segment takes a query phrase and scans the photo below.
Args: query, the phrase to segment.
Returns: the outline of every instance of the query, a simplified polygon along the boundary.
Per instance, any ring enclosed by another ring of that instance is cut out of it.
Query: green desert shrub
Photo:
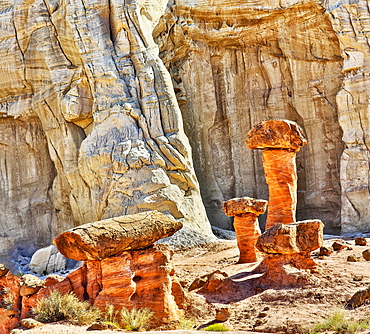
[[[225,331],[229,331],[229,329],[222,324],[218,323],[210,325],[207,327],[203,329],[206,331],[219,331],[221,332]]]
[[[346,319],[346,314],[344,310],[337,310],[325,320],[314,326],[314,333],[320,333],[324,332],[329,331],[336,333],[344,334],[351,333],[356,333],[367,328],[370,323],[370,318],[363,321],[359,321],[351,320]]]
[[[130,310],[125,308],[123,308],[120,313],[122,327],[129,331],[139,331],[149,329],[150,325],[150,321],[154,314],[151,310],[147,308],[139,309],[134,308]]]
[[[62,320],[66,320],[72,323],[79,325],[89,324],[97,320],[100,316],[100,312],[97,308],[93,307],[87,302],[80,301],[74,293],[62,294],[57,290],[53,290],[49,296],[49,297],[40,299],[32,310],[33,313],[36,320],[46,323]]]

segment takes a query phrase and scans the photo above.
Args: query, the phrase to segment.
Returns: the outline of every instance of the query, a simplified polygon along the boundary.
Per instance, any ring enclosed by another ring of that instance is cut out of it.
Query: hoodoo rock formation
[[[258,238],[256,245],[258,249],[266,254],[266,256],[254,271],[264,273],[258,281],[259,286],[265,288],[299,286],[314,283],[314,279],[308,271],[314,269],[318,266],[310,256],[310,252],[315,250],[321,247],[323,243],[323,234],[324,224],[319,220],[309,220],[285,225],[281,223],[276,224],[270,228]]]
[[[17,249],[31,252],[49,244],[54,236],[75,226],[103,219],[155,209],[169,214],[202,233],[210,235],[211,231],[200,197],[198,183],[193,169],[192,156],[209,219],[219,227],[231,227],[230,219],[222,210],[222,202],[238,197],[267,198],[268,193],[259,152],[248,150],[244,144],[247,132],[255,124],[272,119],[290,119],[301,126],[310,144],[297,155],[298,182],[297,219],[320,218],[329,232],[367,231],[370,217],[369,202],[370,120],[368,108],[370,57],[368,18],[370,14],[367,0],[344,1],[263,0],[256,2],[221,0],[217,1],[163,0],[152,2],[133,0],[128,4],[117,1],[3,0],[0,4],[0,211],[1,239],[0,256],[6,258],[16,254]],[[190,137],[193,155],[185,133]]]
[[[235,198],[223,203],[223,211],[229,216],[233,216],[234,220],[233,224],[235,229],[238,246],[240,252],[239,263],[250,263],[259,260],[258,251],[255,246],[258,238],[261,234],[257,217],[265,212],[267,205],[267,201],[255,199],[247,197]]]
[[[266,179],[269,189],[269,208],[266,223],[266,229],[278,223],[289,224],[296,223],[297,187],[296,154],[300,147],[304,146],[307,142],[299,126],[295,122],[284,120],[269,120],[261,123],[254,126],[248,133],[247,145],[249,149],[263,149],[263,165]]]
[[[0,288],[5,289],[12,298],[11,305],[5,305],[5,300],[4,292],[0,297],[0,329],[4,329],[3,333],[7,333],[10,329],[15,327],[19,320],[30,316],[30,312],[40,298],[49,296],[50,292],[56,289],[63,294],[73,292],[82,300],[88,300],[90,304],[100,308],[103,312],[108,304],[113,305],[115,309],[128,308],[150,308],[156,316],[151,325],[156,326],[163,325],[180,318],[181,312],[179,308],[185,300],[181,297],[181,285],[174,280],[174,270],[172,262],[173,252],[168,245],[152,245],[155,241],[171,235],[181,228],[181,223],[167,217],[163,214],[158,212],[144,213],[96,222],[82,228],[86,230],[83,234],[75,230],[65,232],[55,238],[55,243],[61,252],[74,259],[85,260],[81,268],[77,269],[62,280],[53,278],[44,283],[38,278],[32,275],[25,275],[21,279],[7,271],[0,279]],[[76,240],[75,244],[69,240]]]

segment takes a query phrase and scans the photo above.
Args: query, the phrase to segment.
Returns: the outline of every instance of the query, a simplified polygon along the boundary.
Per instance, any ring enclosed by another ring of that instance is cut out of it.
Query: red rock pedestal
[[[263,152],[263,163],[266,179],[269,189],[269,200],[268,209],[269,207],[266,223],[266,230],[277,223],[289,224],[295,222],[295,218],[297,201],[297,185],[296,162],[296,152],[283,149],[265,149]]]
[[[112,304],[117,311],[123,308],[149,308],[154,314],[152,326],[157,327],[179,319],[182,314],[176,302],[172,291],[174,275],[174,270],[172,264],[172,250],[166,245],[160,244],[142,250],[126,251],[116,256],[101,260],[88,260],[84,262],[83,266],[70,274],[62,281],[50,286],[42,288],[37,294],[25,298],[22,310],[22,318],[29,316],[28,312],[34,307],[39,299],[48,296],[52,290],[57,289],[63,294],[74,292],[82,300],[87,300],[93,305],[104,311],[107,304]],[[176,291],[177,296],[180,291]]]
[[[267,204],[267,201],[246,197],[242,198],[237,198],[224,202],[223,209],[227,216],[234,216],[234,224],[240,255],[238,263],[250,263],[258,261],[260,252],[255,247],[257,239],[261,233],[259,226],[257,217],[265,212]]]
[[[309,272],[317,266],[310,256],[310,252],[321,247],[323,243],[323,232],[324,224],[319,220],[310,220],[287,225],[279,223],[274,225],[258,238],[256,246],[260,251],[266,253],[266,257],[254,271],[259,272],[264,274],[257,280],[257,285],[262,288],[274,288],[297,287],[316,283],[317,279]]]
[[[266,230],[277,223],[289,224],[295,222],[295,215],[297,199],[296,191],[297,193],[296,156],[296,152],[307,143],[301,129],[296,123],[286,120],[271,120],[257,124],[248,132],[247,146],[251,149],[263,149],[263,162],[266,180],[269,188],[269,207],[266,224]]]

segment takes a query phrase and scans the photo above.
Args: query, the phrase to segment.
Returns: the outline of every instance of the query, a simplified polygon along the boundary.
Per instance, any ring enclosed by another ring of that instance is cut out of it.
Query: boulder
[[[63,270],[66,268],[67,259],[59,252],[55,245],[51,245],[38,250],[33,254],[29,266],[32,271],[38,274],[44,274],[51,273]]]
[[[366,249],[366,250],[362,252],[362,254],[363,258],[367,261],[370,261],[370,249]]]
[[[334,251],[338,251],[342,250],[346,248],[346,246],[343,242],[339,241],[334,241],[332,245],[332,249],[333,247]]]
[[[54,239],[54,243],[62,254],[67,257],[78,261],[87,260],[100,260],[117,255],[127,250],[133,250],[142,249],[152,245],[159,239],[170,236],[183,227],[182,223],[172,219],[160,212],[154,211],[150,211],[136,214],[117,217],[91,223],[79,226],[62,233]]]
[[[323,240],[323,232],[324,224],[319,220],[309,220],[286,225],[279,223],[274,225],[270,228],[258,238],[256,245],[257,248],[262,251],[269,254],[288,254],[306,252],[310,252],[322,246]]]

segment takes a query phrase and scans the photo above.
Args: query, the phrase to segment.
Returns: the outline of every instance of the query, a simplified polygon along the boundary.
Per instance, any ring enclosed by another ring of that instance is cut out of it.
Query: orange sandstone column
[[[269,188],[269,207],[266,224],[266,230],[277,223],[281,223],[286,224],[295,223],[295,215],[297,200],[297,193],[296,152],[307,143],[303,135],[302,129],[294,122],[286,120],[269,120],[256,125],[248,132],[247,146],[251,149],[263,149],[263,162],[266,180]]]
[[[238,246],[240,253],[240,255],[238,263],[251,263],[257,261],[259,252],[255,247],[257,239],[261,234],[260,228],[259,228],[257,216],[264,213],[266,209],[267,201],[255,199],[247,197],[235,198],[223,203],[223,209],[227,216],[234,216],[234,226],[236,234]]]

